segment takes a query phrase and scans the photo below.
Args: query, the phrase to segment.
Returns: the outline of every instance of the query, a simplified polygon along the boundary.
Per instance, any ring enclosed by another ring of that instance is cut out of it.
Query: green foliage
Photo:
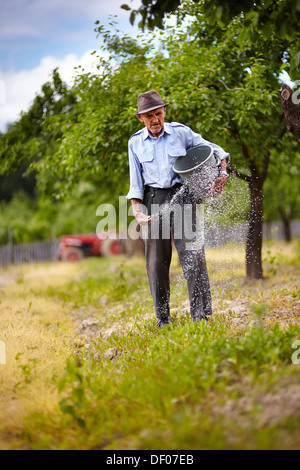
[[[300,5],[298,0],[284,0],[278,1],[266,0],[255,2],[248,0],[244,0],[237,3],[229,0],[185,0],[181,2],[177,0],[143,0],[142,5],[136,10],[131,8],[125,4],[120,7],[130,12],[130,23],[134,24],[136,17],[142,17],[137,26],[144,31],[145,27],[152,31],[155,26],[163,30],[166,25],[166,21],[169,13],[176,13],[178,18],[183,19],[188,15],[196,15],[199,21],[199,28],[201,28],[204,19],[205,24],[207,28],[227,28],[236,18],[243,19],[243,26],[238,33],[238,41],[241,46],[251,45],[262,37],[263,39],[278,38],[288,41],[291,45],[291,57],[295,57],[295,63],[291,65],[294,70],[300,66],[300,60],[297,59],[300,47],[299,33],[300,25]]]
[[[248,18],[235,12],[232,19],[228,2],[222,8],[209,1],[196,3],[184,1],[178,11],[178,24],[152,34],[141,34],[135,39],[121,33],[116,23],[112,21],[108,31],[97,21],[95,30],[102,43],[102,57],[98,57],[98,74],[81,74],[70,91],[54,71],[52,82],[45,84],[30,110],[0,138],[0,170],[3,175],[14,171],[25,162],[38,172],[38,188],[47,193],[54,193],[57,198],[70,198],[80,183],[86,182],[95,188],[99,202],[116,203],[119,195],[126,195],[129,185],[127,148],[128,138],[142,126],[134,116],[138,92],[156,88],[170,105],[167,109],[167,121],[181,121],[206,138],[217,143],[230,152],[232,172],[252,185],[257,183],[260,191],[274,162],[288,166],[292,160],[293,147],[290,139],[280,140],[282,125],[282,112],[278,96],[281,70],[292,68],[294,46],[299,38],[298,33],[291,37],[287,34],[276,35],[272,29],[266,34],[258,27],[250,41],[241,42],[241,34],[251,28]],[[279,8],[261,2],[257,7],[258,15],[254,15],[254,26],[260,24],[260,14],[267,8],[271,8],[270,14],[285,10],[286,2],[282,1]],[[247,263],[259,265],[260,238],[252,242],[252,247],[248,247]],[[152,2],[152,7],[167,11],[173,10],[172,2]],[[261,223],[261,207],[251,213],[254,227]],[[64,231],[77,231],[78,224],[70,222],[64,226]],[[250,16],[252,10],[247,2],[242,6]],[[184,25],[185,15],[190,15],[188,25]],[[147,8],[151,4],[145,0],[142,5]],[[231,18],[226,24],[226,15]],[[213,14],[217,20],[211,21]],[[243,208],[243,218],[247,209]]]
[[[37,208],[37,204],[33,202],[30,198],[23,193],[20,192],[15,194],[10,203],[1,202],[0,205],[1,216],[0,237],[0,244],[6,244],[8,241],[8,230],[12,231],[13,240],[17,243],[25,243],[33,241],[49,239],[51,235],[49,237],[49,223],[45,220],[41,220],[36,216]]]
[[[267,242],[268,248],[266,249],[266,253],[264,259],[262,260],[270,266],[270,273],[275,276],[277,272],[277,270],[279,263],[278,259],[276,254],[272,253],[271,248],[273,244],[274,246],[274,241],[272,238]]]
[[[248,184],[240,179],[239,178],[229,177],[225,187],[221,195],[217,197],[214,201],[204,201],[205,213],[205,221],[207,225],[220,226],[231,226],[240,223],[247,223],[249,212],[249,193]]]
[[[101,59],[99,63],[100,75],[85,74],[79,77],[74,91],[80,98],[77,123],[71,120],[65,127],[65,131],[55,155],[46,156],[41,163],[42,171],[49,171],[65,182],[65,192],[69,191],[81,178],[99,182],[106,192],[114,184],[114,192],[126,194],[128,183],[127,143],[129,136],[141,127],[134,116],[138,92],[156,87],[170,104],[167,110],[167,120],[184,122],[206,138],[217,142],[229,151],[235,168],[245,168],[248,175],[254,171],[263,178],[270,149],[279,149],[281,144],[277,136],[281,126],[281,108],[278,100],[279,76],[285,49],[280,40],[263,42],[244,49],[239,46],[236,37],[237,32],[242,26],[240,22],[232,23],[226,31],[219,28],[217,36],[208,30],[203,39],[198,30],[198,21],[190,22],[188,30],[170,27],[162,37],[142,35],[136,40],[126,38],[120,39],[118,30],[111,33],[99,25],[97,31],[104,41],[103,51],[110,54],[107,60]]]
[[[151,30],[153,30],[155,26],[163,29],[163,19],[167,13],[173,12],[177,9],[180,4],[180,0],[143,0],[141,5],[138,10],[132,9],[126,4],[121,5],[121,8],[127,11],[131,11],[130,18],[130,23],[133,25],[135,21],[137,14],[141,16],[142,18],[138,24],[139,27],[144,30],[145,26]]]
[[[101,200],[97,195],[94,185],[80,184],[73,192],[67,200],[58,202],[56,199],[46,195],[41,196],[35,201],[22,192],[15,193],[10,203],[0,202],[1,219],[0,234],[0,245],[8,243],[8,234],[10,229],[14,243],[28,243],[41,240],[48,240],[54,236],[58,237],[62,235],[76,233],[95,233],[97,224],[96,209]]]
[[[231,22],[226,29],[219,26],[208,28],[203,17],[199,14],[201,5],[193,11],[194,17],[187,27],[168,27],[164,34],[141,35],[136,39],[121,35],[115,22],[111,23],[112,31],[106,30],[97,21],[95,30],[102,41],[103,58],[99,58],[99,75],[80,74],[72,90],[68,90],[54,70],[52,83],[45,84],[31,109],[0,140],[0,167],[3,175],[20,165],[25,158],[34,160],[32,167],[37,169],[39,186],[42,190],[56,193],[57,197],[67,197],[80,181],[87,181],[99,187],[107,199],[116,199],[116,195],[126,194],[128,187],[128,169],[127,144],[129,136],[141,127],[135,116],[137,95],[140,91],[156,88],[170,104],[167,111],[167,120],[184,122],[206,138],[217,142],[231,153],[233,168],[246,170],[246,176],[254,173],[265,179],[270,149],[279,150],[282,146],[277,136],[281,128],[281,110],[277,94],[281,65],[288,65],[287,43],[280,39],[259,37],[259,40],[244,48],[239,47],[238,33],[244,26],[244,20],[240,18]],[[189,4],[184,4],[183,8],[188,12]],[[168,8],[161,3],[160,8]]]
[[[10,201],[16,191],[24,191],[28,195],[33,198],[35,197],[36,187],[36,176],[34,172],[31,172],[26,178],[24,175],[28,169],[28,165],[24,165],[18,168],[14,174],[0,177],[0,201]]]
[[[265,220],[269,221],[281,219],[283,221],[289,221],[300,218],[300,197],[298,187],[299,187],[300,167],[300,154],[299,147],[296,143],[292,147],[289,141],[289,150],[285,150],[285,148],[272,159],[269,168],[269,178],[266,182],[264,188],[264,210]]]
[[[41,93],[36,96],[30,109],[26,112],[21,112],[21,118],[9,127],[7,132],[0,137],[0,175],[9,175],[13,174],[22,166],[29,167],[27,174],[38,168],[38,165],[42,158],[53,155],[57,144],[57,140],[63,135],[63,127],[65,116],[68,115],[68,119],[74,118],[75,112],[74,112],[77,99],[74,94],[61,79],[56,68],[52,76],[52,82],[45,83],[42,87]],[[50,176],[45,187],[51,183]],[[46,183],[45,179],[41,178],[40,183]]]

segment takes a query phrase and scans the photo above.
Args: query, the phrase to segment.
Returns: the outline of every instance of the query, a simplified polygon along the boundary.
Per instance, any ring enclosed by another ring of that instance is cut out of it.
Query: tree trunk
[[[254,279],[260,279],[263,277],[262,272],[262,246],[263,224],[263,178],[255,176],[255,172],[251,177],[249,182],[250,196],[250,204],[249,225],[246,243],[246,269],[247,277]]]
[[[291,223],[293,216],[294,211],[292,206],[291,205],[290,209],[284,210],[283,206],[279,206],[278,209],[283,225],[285,240],[285,241],[289,242],[292,241],[292,234]]]
[[[283,224],[284,231],[285,241],[290,242],[292,241],[292,235],[291,224],[291,220],[285,219],[286,220],[282,220]]]

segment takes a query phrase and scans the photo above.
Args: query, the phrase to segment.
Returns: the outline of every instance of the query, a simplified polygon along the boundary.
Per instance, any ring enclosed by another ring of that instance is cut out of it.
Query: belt
[[[145,185],[144,190],[146,192],[155,192],[166,191],[175,190],[181,188],[182,184],[183,183],[176,183],[171,187],[165,188],[161,188],[153,187],[149,185]]]

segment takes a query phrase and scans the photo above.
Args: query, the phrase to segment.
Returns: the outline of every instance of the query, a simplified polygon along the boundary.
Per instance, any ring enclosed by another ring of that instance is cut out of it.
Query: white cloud
[[[96,55],[91,55],[91,51],[87,51],[80,57],[74,54],[69,54],[61,60],[51,56],[47,56],[43,58],[38,66],[30,70],[24,70],[16,72],[9,72],[5,73],[0,71],[0,81],[5,89],[5,100],[0,101],[0,131],[5,131],[7,123],[16,121],[19,117],[21,111],[27,111],[35,97],[39,92],[43,84],[51,79],[53,69],[58,67],[61,78],[69,84],[72,84],[75,75],[83,69],[85,72],[100,73],[96,66]],[[77,71],[73,68],[79,65],[83,67]]]
[[[76,20],[77,21],[88,20],[93,22],[97,20],[106,20],[109,15],[118,15],[119,18],[126,20],[129,26],[129,13],[120,8],[123,3],[127,3],[131,8],[138,8],[141,4],[141,0],[53,0],[49,1],[41,0],[0,0],[1,4],[0,29],[0,37],[4,39],[9,39],[21,37],[47,37],[52,32],[57,33],[57,26],[59,22]]]
[[[4,51],[4,57],[0,71],[1,94],[0,99],[0,132],[5,131],[7,123],[13,122],[19,118],[21,111],[27,111],[35,96],[40,92],[42,84],[50,80],[54,68],[58,67],[60,75],[64,81],[71,83],[75,74],[74,67],[80,65],[90,72],[92,62],[95,61],[95,56],[91,56],[89,51],[80,56],[82,50],[92,48],[90,33],[87,24],[91,23],[91,28],[97,19],[105,23],[109,15],[118,15],[118,23],[122,22],[121,28],[132,34],[135,28],[131,27],[129,20],[129,12],[125,11],[119,7],[125,2],[132,8],[138,8],[141,4],[141,0],[53,0],[49,1],[41,0],[0,0],[0,52]],[[59,53],[60,46],[62,51],[72,51],[62,58]],[[76,55],[76,47],[78,51],[78,41],[83,46]],[[26,64],[39,64],[34,67]],[[8,59],[5,54],[10,51]],[[43,49],[48,52],[43,54]]]

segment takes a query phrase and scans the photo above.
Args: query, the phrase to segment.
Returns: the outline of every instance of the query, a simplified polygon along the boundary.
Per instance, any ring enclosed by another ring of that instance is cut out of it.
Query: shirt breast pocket
[[[156,166],[154,162],[154,151],[152,150],[146,150],[137,155],[142,167],[144,173],[144,177],[148,180],[151,179],[151,182],[155,182],[156,178],[157,180],[156,174],[157,170]],[[145,181],[148,182],[150,181]]]
[[[174,161],[181,156],[185,156],[186,154],[187,153],[185,148],[176,146],[169,146],[168,149],[168,154],[172,162],[174,159]]]
[[[143,152],[138,155],[138,158],[142,165],[144,163],[153,161],[154,155],[154,154],[152,150],[148,150]]]

